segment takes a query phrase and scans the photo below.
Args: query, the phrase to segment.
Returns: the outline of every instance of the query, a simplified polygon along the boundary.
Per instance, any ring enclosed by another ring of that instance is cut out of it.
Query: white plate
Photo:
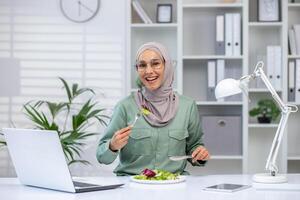
[[[173,184],[177,183],[184,182],[186,178],[186,176],[179,176],[178,179],[172,180],[143,180],[135,179],[134,176],[131,176],[130,179],[132,182],[144,184]]]

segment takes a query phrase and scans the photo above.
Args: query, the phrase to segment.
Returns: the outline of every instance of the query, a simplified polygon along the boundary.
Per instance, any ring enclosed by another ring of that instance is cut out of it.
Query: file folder
[[[296,59],[296,81],[295,79],[296,83],[295,82],[296,86],[295,84],[296,87],[295,96],[295,101],[296,103],[300,103],[300,59]]]
[[[216,101],[214,90],[215,90],[216,82],[216,62],[214,61],[208,61],[207,70],[208,74],[207,78],[208,76],[208,83],[207,100],[210,101]]]
[[[274,75],[274,63],[275,65],[274,58],[274,50],[273,46],[267,46],[267,74],[268,78],[273,86],[275,86]]]
[[[241,54],[241,17],[240,13],[234,13],[233,16],[233,31],[232,29],[233,37],[233,55],[236,56],[240,56]]]
[[[281,89],[282,83],[282,54],[281,47],[279,46],[273,46],[274,52],[273,56],[274,64],[274,87],[279,90]]]
[[[289,61],[288,76],[288,101],[290,102],[294,102],[295,100],[295,62],[293,61]]]
[[[289,29],[289,44],[290,54],[293,55],[297,55],[296,41],[295,36],[295,31],[293,29]]]
[[[231,13],[226,13],[225,16],[225,55],[228,56],[232,56],[233,54],[233,44],[232,46],[233,40],[233,32],[232,34],[233,26],[233,14]]]
[[[225,78],[225,60],[219,59],[217,61],[217,82],[219,82]],[[222,98],[220,99],[216,100],[222,102],[225,100]]]
[[[295,34],[295,38],[296,46],[297,54],[300,55],[300,24],[296,24],[293,26]]]
[[[216,38],[215,49],[216,55],[225,55],[225,39],[224,34],[225,36],[224,27],[224,15],[217,15],[216,18]]]

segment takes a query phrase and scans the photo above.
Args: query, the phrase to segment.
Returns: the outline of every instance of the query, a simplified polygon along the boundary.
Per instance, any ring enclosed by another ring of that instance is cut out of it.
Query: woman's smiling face
[[[163,81],[164,73],[164,69],[165,67],[164,62],[162,58],[156,51],[150,50],[145,50],[145,51],[141,53],[138,59],[136,66],[137,71],[140,79],[146,88],[152,91],[158,89],[161,85]]]

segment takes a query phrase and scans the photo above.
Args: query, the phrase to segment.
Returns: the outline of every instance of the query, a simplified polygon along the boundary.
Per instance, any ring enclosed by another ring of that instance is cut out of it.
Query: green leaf
[[[26,112],[25,114],[36,124],[38,128],[42,129],[46,128],[45,124],[42,117],[35,108],[30,105],[25,105],[24,108]]]
[[[51,114],[53,119],[56,117],[59,112],[63,111],[66,106],[67,108],[68,103],[56,103],[48,102],[49,101],[45,102]]]
[[[71,103],[73,98],[72,95],[71,91],[68,85],[68,84],[63,78],[59,77],[59,78],[62,82],[66,91],[69,102],[70,103]]]
[[[88,161],[84,160],[73,160],[69,162],[68,165],[71,165],[75,163],[80,163],[86,165],[90,165],[92,164]]]
[[[105,122],[100,116],[96,116],[94,117],[98,120],[101,125],[103,125],[107,126],[106,120]]]

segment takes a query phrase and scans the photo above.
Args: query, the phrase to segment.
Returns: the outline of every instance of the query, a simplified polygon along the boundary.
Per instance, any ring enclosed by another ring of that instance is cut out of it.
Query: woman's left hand
[[[193,151],[192,156],[192,161],[193,163],[197,161],[198,160],[208,160],[210,157],[210,155],[207,149],[203,146],[200,146],[198,147]]]

